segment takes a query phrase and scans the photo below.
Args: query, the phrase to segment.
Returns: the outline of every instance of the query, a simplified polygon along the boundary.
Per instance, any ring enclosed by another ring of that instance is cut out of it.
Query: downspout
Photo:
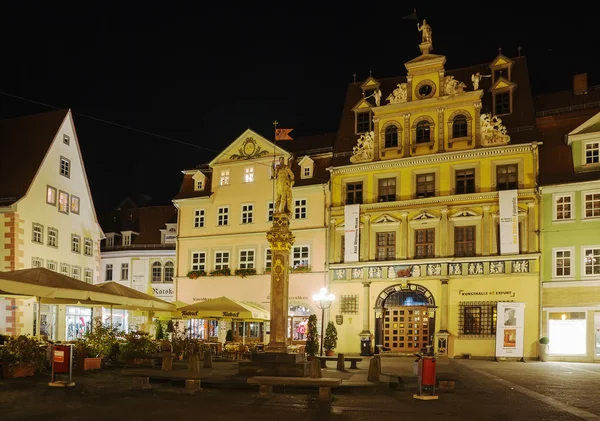
[[[175,281],[174,279],[175,289],[175,301],[179,301],[179,290],[178,286],[179,280],[178,281],[179,275],[179,269],[180,271],[179,264],[180,261],[179,256],[179,249],[178,245],[179,241],[180,225],[180,209],[177,203],[174,200],[173,203],[177,210],[177,228],[176,253],[175,260],[177,263]]]
[[[544,242],[543,227],[544,220],[543,197],[539,183],[539,158],[538,160],[539,151],[538,142],[534,141],[532,144],[535,190],[536,199],[538,206],[538,216],[537,220],[539,221],[538,232],[538,243],[536,252],[540,253],[539,266],[539,286],[538,284],[539,292],[539,323],[538,339],[542,336],[543,328],[543,292],[544,260],[544,254],[542,251]]]
[[[325,244],[325,251],[324,274],[324,287],[329,288],[329,278],[328,273],[329,263],[330,255],[329,257],[330,243],[330,230],[328,221],[330,221],[331,206],[329,205],[327,195],[327,189],[331,181],[330,179],[328,183],[323,185],[324,203],[325,207],[324,218],[324,226],[326,235]]]

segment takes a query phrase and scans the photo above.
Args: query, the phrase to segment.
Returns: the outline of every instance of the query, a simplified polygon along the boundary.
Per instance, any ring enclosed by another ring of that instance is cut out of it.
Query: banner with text
[[[517,190],[499,191],[499,212],[500,250],[500,254],[519,254],[519,236],[518,213],[518,207]]]
[[[360,212],[360,204],[345,205],[345,221],[344,262],[359,262],[359,246]]]
[[[496,357],[514,357],[523,358],[524,324],[524,315],[525,303],[505,302],[497,302],[496,340]]]

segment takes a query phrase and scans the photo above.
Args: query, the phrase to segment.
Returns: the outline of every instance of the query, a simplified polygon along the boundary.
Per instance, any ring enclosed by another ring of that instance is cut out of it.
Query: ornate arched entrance
[[[433,296],[427,288],[417,284],[397,284],[384,289],[377,298],[375,305],[376,316],[375,321],[375,344],[380,346],[386,351],[411,353],[420,351],[427,346],[433,344],[435,328],[435,301]]]

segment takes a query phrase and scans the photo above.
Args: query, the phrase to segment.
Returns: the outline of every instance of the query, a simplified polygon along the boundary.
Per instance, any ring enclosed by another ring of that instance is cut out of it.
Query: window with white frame
[[[250,183],[254,182],[254,167],[246,167],[245,169],[244,180],[246,183]]]
[[[130,245],[131,243],[131,234],[124,234],[123,237],[123,245],[126,246]]]
[[[230,173],[229,169],[225,170],[221,170],[220,177],[220,185],[222,186],[229,185],[230,183]]]
[[[198,191],[199,191],[203,189],[203,180],[196,180],[195,183],[195,190]]]
[[[600,163],[600,142],[590,142],[585,145],[585,164],[596,164]]]
[[[47,190],[46,203],[56,206],[57,196],[57,189],[51,186],[47,186]]]
[[[554,249],[554,277],[573,277],[573,272],[572,263],[573,253],[571,249]]]
[[[308,267],[310,263],[309,258],[309,246],[294,246],[293,249],[292,266],[295,270],[301,267]]]
[[[57,271],[57,263],[56,261],[52,261],[48,260],[47,263],[47,269],[54,271]]]
[[[194,271],[206,271],[206,253],[204,252],[193,252],[191,256],[191,270]]]
[[[242,269],[251,269],[255,267],[255,251],[253,250],[242,250],[240,251],[239,260],[239,268]]]
[[[80,251],[81,239],[79,235],[72,234],[72,244],[71,248],[72,252],[76,253],[80,253]]]
[[[67,276],[70,276],[70,267],[69,265],[65,263],[61,263],[60,266],[60,273]]]
[[[266,249],[265,252],[265,272],[270,272],[270,271],[272,267],[272,254],[271,249]]]
[[[584,212],[585,218],[600,217],[600,192],[592,192],[588,193],[584,193]]]
[[[105,281],[112,281],[113,277],[113,264],[108,264],[106,265],[105,274]]]
[[[84,241],[84,255],[87,256],[92,256],[93,250],[93,244],[91,239],[87,238],[85,238]]]
[[[253,222],[253,204],[244,204],[242,206],[241,219],[241,223],[244,224],[248,224]]]
[[[43,243],[43,226],[39,224],[33,223],[32,234],[32,241],[36,243]]]
[[[296,201],[295,199],[295,204],[294,215],[295,219],[306,219],[307,217],[307,200],[305,199],[297,199]]]
[[[162,266],[161,262],[158,261],[154,261],[152,265],[152,281],[153,283],[157,283],[162,281]]]
[[[273,221],[274,203],[273,202],[269,202],[268,205],[268,221],[271,222]]]
[[[554,195],[555,211],[555,220],[568,220],[573,219],[573,208],[572,210],[573,202],[573,195]]]
[[[198,209],[194,211],[194,228],[200,228],[204,227],[205,223],[205,210],[203,209]]]
[[[583,253],[584,263],[584,276],[593,276],[600,275],[600,248],[585,248]]]
[[[84,275],[85,277],[84,279],[86,283],[91,284],[93,283],[92,274],[92,270],[90,269],[85,269]]]
[[[311,177],[311,168],[310,166],[307,166],[303,167],[303,175],[306,179],[307,178]]]
[[[58,247],[58,229],[48,227],[48,246],[54,247]]]
[[[41,268],[42,266],[43,268],[43,259],[37,257],[33,257],[32,260],[32,267],[36,268],[37,267]]]
[[[171,261],[166,261],[164,267],[164,282],[169,283],[169,282],[173,282],[174,272],[174,263]]]
[[[77,266],[73,266],[72,269],[72,276],[74,279],[81,280],[81,268]]]
[[[122,263],[121,266],[121,280],[128,280],[129,278],[129,263]]]
[[[111,234],[107,236],[106,240],[107,244],[105,244],[109,247],[112,247],[114,244],[114,238],[113,234]]]
[[[64,176],[68,178],[70,177],[70,160],[66,158],[61,156],[60,159],[60,175]]]
[[[229,251],[224,251],[220,252],[215,252],[215,256],[214,269],[217,270],[228,269],[229,267],[230,259],[230,255]]]
[[[229,207],[219,207],[218,210],[218,226],[223,226],[228,225],[229,213]]]

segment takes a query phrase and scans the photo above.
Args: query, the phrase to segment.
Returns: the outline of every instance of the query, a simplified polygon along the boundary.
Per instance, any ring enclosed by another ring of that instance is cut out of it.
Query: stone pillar
[[[272,259],[270,306],[270,342],[265,348],[265,352],[287,352],[287,333],[289,285],[289,258],[290,250],[294,243],[295,238],[289,228],[289,216],[287,213],[277,212],[273,214],[273,226],[267,233],[267,239],[271,247]]]
[[[407,102],[411,102],[412,100],[412,89],[413,85],[412,80],[413,80],[413,76],[409,75],[407,77]]]
[[[527,202],[528,210],[527,216],[528,220],[528,227],[527,231],[528,239],[528,252],[537,252],[538,250],[537,246],[536,223],[536,215],[535,202]]]
[[[401,238],[399,242],[400,248],[399,252],[400,254],[400,259],[406,259],[408,254],[408,219],[407,221],[408,212],[401,212]]]
[[[404,131],[403,129],[404,136],[403,157],[409,157],[410,155],[410,134],[411,130],[410,125],[410,113],[408,113],[403,115],[404,119]],[[410,90],[409,93],[410,95]]]
[[[490,206],[485,205],[487,206],[483,206],[482,237],[482,256],[486,256],[490,254],[491,237],[490,226],[490,216],[489,214],[490,210]]]
[[[441,298],[440,296],[441,303],[439,311],[440,320],[439,331],[442,332],[447,332],[448,310],[448,302],[449,298],[448,289],[448,279],[441,279]]]
[[[336,219],[331,217],[329,228],[328,226],[329,232],[329,257],[330,263],[338,262],[337,256],[336,225]],[[343,261],[343,257],[342,255],[339,261]]]
[[[362,246],[363,253],[361,261],[370,261],[371,259],[370,251],[371,237],[371,225],[370,221],[371,217],[370,215],[364,215],[364,228],[362,237],[362,242],[363,248]]]
[[[370,286],[371,282],[367,281],[362,283],[363,285],[363,326],[361,331],[360,336],[371,336],[370,327]]]
[[[444,127],[444,109],[445,108],[441,107],[437,109],[438,115],[438,151],[439,153],[444,152],[445,148]]]
[[[477,148],[481,147],[481,124],[480,119],[482,103],[479,101],[475,103],[474,102],[475,112],[475,116],[473,120],[474,127],[475,129],[474,134],[475,132],[475,148]]]
[[[440,240],[441,248],[440,253],[443,258],[449,255],[449,245],[448,239],[450,234],[448,230],[449,229],[448,224],[448,208],[441,208],[440,235]]]
[[[380,143],[382,139],[381,140],[382,137],[379,131],[379,123],[380,119],[377,117],[373,117],[373,129],[374,133],[373,146],[374,150],[373,151],[373,160],[376,161],[380,160]]]

